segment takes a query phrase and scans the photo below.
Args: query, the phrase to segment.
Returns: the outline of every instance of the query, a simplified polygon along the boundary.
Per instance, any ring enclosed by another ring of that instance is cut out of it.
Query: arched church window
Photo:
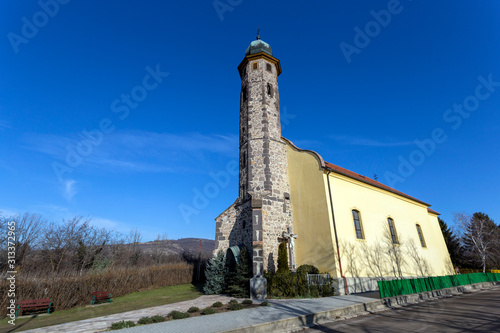
[[[362,232],[362,227],[361,223],[360,214],[358,210],[352,210],[352,213],[354,224],[356,236],[359,239],[364,239],[363,230]]]
[[[268,72],[272,72],[272,68],[270,64],[267,63],[266,65],[266,69]]]
[[[423,234],[421,227],[419,224],[416,224],[416,227],[418,234],[421,245],[421,246],[425,248],[426,246],[425,240]]]
[[[393,219],[392,218],[388,218],[388,224],[391,237],[392,242],[393,244],[397,244],[399,243]]]
[[[252,65],[252,69],[254,70],[258,69],[258,62],[254,62]]]

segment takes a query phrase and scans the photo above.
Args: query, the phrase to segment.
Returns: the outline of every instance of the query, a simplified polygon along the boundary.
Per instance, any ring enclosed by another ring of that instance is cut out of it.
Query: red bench
[[[110,292],[106,291],[96,291],[98,292],[94,292],[90,295],[92,296],[91,305],[95,305],[96,302],[103,302],[103,301],[111,303],[112,301],[112,295]]]
[[[53,305],[51,300],[49,299],[39,299],[37,300],[26,300],[18,302],[18,306],[17,307],[15,316],[17,317],[18,313],[22,313],[24,311],[35,311],[46,310],[49,315],[52,308],[53,310]]]

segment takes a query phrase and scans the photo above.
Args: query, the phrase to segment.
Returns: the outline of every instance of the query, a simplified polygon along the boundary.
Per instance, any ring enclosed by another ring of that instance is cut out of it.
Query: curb
[[[491,289],[496,286],[500,285],[500,282],[485,282],[475,284],[449,288],[427,292],[386,298],[341,308],[289,318],[231,330],[223,331],[223,333],[256,333],[279,332],[293,331],[314,326],[329,321],[344,319],[356,316],[387,310],[396,307],[419,303],[440,298],[456,296],[461,294],[475,292],[485,289]]]

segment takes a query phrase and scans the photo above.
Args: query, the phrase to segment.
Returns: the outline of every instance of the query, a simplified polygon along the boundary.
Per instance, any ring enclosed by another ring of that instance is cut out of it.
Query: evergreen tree
[[[278,249],[278,268],[277,273],[282,273],[287,272],[289,271],[288,258],[286,243],[287,242],[281,242]]]
[[[451,259],[454,266],[462,266],[464,262],[463,257],[463,250],[458,239],[449,228],[445,222],[445,221],[438,217],[439,224],[449,253]]]
[[[221,294],[224,289],[225,267],[225,260],[223,251],[219,251],[216,257],[212,258],[207,265],[205,270],[206,282],[203,288],[204,294]]]
[[[247,248],[243,246],[239,254],[237,263],[236,268],[227,272],[227,287],[226,291],[227,293],[236,297],[249,297],[250,285],[251,272],[250,265],[250,257]]]

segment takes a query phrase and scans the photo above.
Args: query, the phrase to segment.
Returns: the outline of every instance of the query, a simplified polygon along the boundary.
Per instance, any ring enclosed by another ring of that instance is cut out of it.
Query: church
[[[216,218],[215,251],[224,251],[236,256],[242,246],[246,247],[251,257],[254,277],[261,277],[264,271],[276,271],[279,242],[287,241],[288,246],[290,270],[304,264],[316,266],[321,272],[328,273],[333,277],[338,295],[378,289],[376,280],[401,277],[446,275],[453,273],[453,268],[438,221],[439,213],[431,209],[429,204],[385,185],[377,181],[325,161],[317,152],[297,147],[289,140],[281,136],[278,78],[282,71],[280,61],[274,57],[270,46],[258,36],[245,51],[245,55],[238,68],[241,79],[239,145],[239,197]]]

